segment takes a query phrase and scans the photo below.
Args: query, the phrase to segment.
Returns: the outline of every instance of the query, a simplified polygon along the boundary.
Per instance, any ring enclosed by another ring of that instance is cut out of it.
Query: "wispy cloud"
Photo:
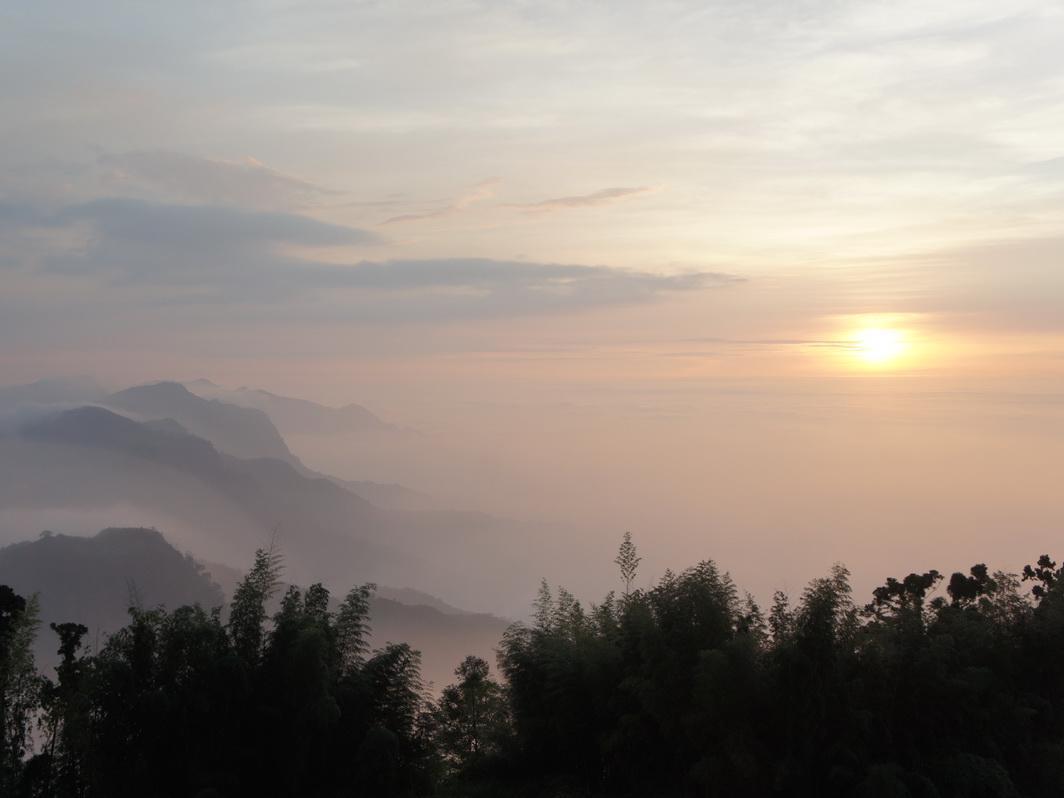
[[[278,171],[250,156],[234,161],[203,158],[179,152],[156,150],[104,154],[97,161],[105,171],[105,180],[126,194],[130,188],[147,188],[164,199],[231,205],[262,209],[294,209],[316,207],[345,194]]]
[[[582,312],[587,309],[654,302],[670,294],[719,288],[742,282],[738,276],[720,272],[663,273],[606,266],[471,258],[435,258],[326,262],[292,251],[294,247],[353,247],[377,243],[378,237],[364,230],[321,222],[304,216],[212,206],[170,205],[111,197],[43,212],[11,203],[0,205],[0,219],[9,229],[30,226],[55,232],[52,248],[32,269],[22,264],[21,273],[54,280],[73,279],[79,307],[99,303],[122,303],[138,307],[194,307],[229,318],[263,315],[293,319],[387,323],[434,322]],[[85,281],[107,291],[84,294]]]
[[[399,215],[385,220],[382,224],[386,225],[413,222],[450,216],[461,212],[473,205],[494,196],[496,186],[500,182],[500,178],[490,178],[478,183],[469,191],[443,206],[429,211]]]
[[[44,218],[53,226],[84,222],[92,225],[97,234],[94,240],[148,245],[193,253],[214,249],[225,251],[242,247],[260,247],[277,243],[284,243],[308,246],[333,246],[377,243],[380,238],[376,234],[356,228],[324,222],[303,215],[250,210],[225,206],[158,203],[126,198],[102,198],[65,207]]]
[[[627,199],[652,192],[653,188],[645,186],[638,187],[609,187],[588,194],[564,196],[546,199],[531,203],[512,203],[507,206],[517,208],[530,212],[550,212],[564,209],[594,207],[612,204]]]

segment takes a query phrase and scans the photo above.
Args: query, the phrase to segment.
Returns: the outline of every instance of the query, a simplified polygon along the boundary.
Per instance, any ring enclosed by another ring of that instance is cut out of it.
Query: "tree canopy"
[[[0,794],[16,796],[423,796],[909,796],[916,798],[1064,795],[1064,578],[1055,561],[1044,555],[1017,576],[977,564],[948,578],[934,570],[887,579],[864,605],[854,600],[848,571],[840,565],[811,582],[795,602],[777,592],[767,614],[711,560],[640,587],[633,586],[639,558],[627,533],[617,556],[622,590],[586,607],[566,589],[542,584],[528,622],[512,625],[498,645],[498,679],[487,660],[471,656],[457,665],[454,683],[432,698],[421,684],[419,653],[401,642],[368,649],[371,585],[356,586],[337,604],[323,585],[288,589],[271,619],[266,604],[279,582],[281,559],[273,551],[259,551],[225,618],[220,607],[131,608],[129,623],[95,651],[85,648],[85,626],[53,623],[60,663],[49,679],[37,674],[31,652],[37,628],[35,599],[0,587]]]

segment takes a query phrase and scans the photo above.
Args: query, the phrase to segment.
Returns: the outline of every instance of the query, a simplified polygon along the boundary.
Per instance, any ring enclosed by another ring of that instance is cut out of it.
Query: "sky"
[[[14,384],[56,374],[89,373],[111,383],[205,377],[339,404],[354,401],[441,440],[436,457],[352,476],[405,479],[464,505],[579,524],[594,545],[630,525],[657,568],[710,554],[757,581],[766,549],[781,546],[804,577],[844,559],[858,572],[924,565],[913,556],[997,557],[1013,567],[1056,539],[1063,501],[1052,477],[1064,462],[1064,71],[1064,9],[1056,2],[797,0],[790,2],[472,2],[58,2],[43,0],[0,7],[0,381]],[[308,445],[302,457],[344,470],[344,452]],[[776,565],[764,579],[791,579]]]

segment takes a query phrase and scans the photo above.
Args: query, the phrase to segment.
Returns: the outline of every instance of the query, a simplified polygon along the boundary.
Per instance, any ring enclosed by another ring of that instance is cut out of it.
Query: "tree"
[[[632,540],[631,532],[626,531],[614,562],[618,565],[625,586],[624,595],[627,599],[631,586],[642,558],[637,555],[637,550]]]
[[[363,663],[369,648],[368,638],[371,631],[369,623],[370,601],[377,585],[368,583],[350,590],[338,610],[335,623],[338,666],[341,675],[347,675],[356,671]]]
[[[1064,582],[1064,565],[1058,570],[1055,562],[1046,553],[1039,557],[1036,566],[1025,565],[1022,575],[1023,581],[1036,581],[1031,591],[1038,602],[1048,597],[1059,583]]]
[[[876,588],[873,592],[873,601],[865,607],[866,612],[879,618],[890,617],[901,620],[922,622],[925,600],[928,594],[943,577],[936,569],[921,574],[911,573],[900,581],[892,577],[888,578],[885,585]],[[979,566],[972,569],[974,574]],[[981,566],[984,572],[986,566]]]
[[[19,760],[11,755],[9,739],[9,726],[12,722],[14,697],[11,693],[11,683],[13,679],[14,640],[19,623],[26,609],[26,600],[18,595],[6,584],[0,587],[0,736],[0,741],[3,745],[0,763],[0,786],[10,790],[18,768]]]
[[[0,587],[0,794],[13,794],[30,744],[32,715],[40,700],[41,679],[37,675],[32,653],[32,646],[38,627],[38,600],[35,595],[27,601],[5,585]]]
[[[533,605],[533,617],[537,631],[544,633],[549,632],[555,619],[555,602],[548,582],[544,577],[541,581],[538,593]]]
[[[276,590],[281,572],[281,557],[272,545],[269,549],[257,549],[252,568],[235,590],[230,611],[229,628],[237,654],[247,663],[256,664],[261,656],[265,637],[266,603]]]
[[[405,643],[397,644],[389,643],[365,664],[365,674],[373,688],[374,702],[373,712],[375,719],[393,733],[405,738],[412,737],[423,702],[423,685],[420,674],[421,654]]]
[[[794,620],[793,613],[790,607],[789,598],[785,592],[778,590],[773,593],[773,603],[769,614],[768,625],[773,645],[781,645],[793,629]]]
[[[75,623],[51,623],[50,627],[61,639],[58,651],[61,660],[56,669],[58,678],[56,683],[47,682],[42,693],[47,735],[47,758],[49,766],[49,781],[52,793],[57,798],[79,798],[87,793],[86,756],[90,746],[91,727],[90,722],[92,706],[86,683],[91,664],[85,657],[77,655],[88,627]]]
[[[454,670],[459,682],[445,688],[435,708],[436,740],[445,759],[458,769],[465,768],[487,754],[496,751],[507,727],[506,705],[501,687],[489,678],[490,669],[487,662],[477,656],[469,656]]]
[[[990,575],[985,564],[976,564],[970,570],[970,575],[966,576],[958,571],[952,574],[947,587],[947,591],[953,603],[962,606],[969,604],[981,596],[991,592],[996,588],[996,583]]]
[[[363,666],[363,673],[372,696],[368,717],[369,725],[356,756],[368,794],[404,795],[413,791],[424,776],[431,753],[426,735],[422,733],[426,722],[426,704],[420,672],[420,653],[404,644],[389,644],[372,656]]]

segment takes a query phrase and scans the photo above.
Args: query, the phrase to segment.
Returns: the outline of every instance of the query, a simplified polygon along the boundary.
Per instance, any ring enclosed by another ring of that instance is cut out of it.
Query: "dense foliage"
[[[853,603],[846,569],[836,565],[829,577],[812,582],[794,606],[778,592],[767,616],[710,562],[665,577],[652,589],[611,597],[585,611],[567,592],[541,591],[533,625],[512,627],[503,643],[500,661],[508,682],[514,732],[508,776],[547,791],[566,789],[580,794],[746,796],[910,796],[914,798],[1064,795],[1064,573],[1046,556],[1020,578],[978,566],[949,578],[943,595],[931,596],[944,578],[936,571],[887,580],[864,608]]]
[[[367,653],[370,585],[352,589],[336,613],[329,611],[329,593],[320,585],[288,590],[272,623],[268,625],[265,606],[278,585],[279,561],[271,552],[258,552],[253,568],[235,593],[227,623],[223,624],[219,611],[186,606],[171,612],[132,608],[131,621],[92,656],[81,652],[87,627],[75,624],[53,625],[61,656],[55,679],[41,682],[34,702],[9,706],[7,681],[3,682],[6,721],[3,794],[57,798],[100,796],[273,796],[410,795],[427,793],[436,779],[417,653],[402,643]],[[0,620],[5,642],[0,673],[19,672],[21,649],[5,643],[27,625],[26,610],[0,589]],[[26,758],[26,741],[36,720],[40,723],[38,752]]]
[[[500,644],[501,684],[491,678],[487,662],[470,656],[456,670],[457,681],[432,700],[421,687],[417,653],[401,643],[367,651],[370,585],[353,589],[334,612],[325,588],[289,589],[271,623],[265,608],[278,583],[279,560],[263,551],[233,597],[228,619],[200,608],[131,610],[131,621],[96,653],[82,652],[83,625],[55,624],[61,661],[53,679],[38,677],[28,654],[36,626],[34,603],[0,586],[0,794],[31,796],[401,796],[409,795],[856,796],[955,798],[1064,795],[1064,569],[1045,556],[1018,577],[977,566],[946,579],[935,570],[886,581],[863,608],[854,603],[844,567],[812,582],[795,603],[779,592],[765,613],[710,561],[664,577],[651,589],[632,588],[640,558],[627,535],[617,559],[624,591],[585,609],[569,592],[542,586],[530,623],[513,625]]]

